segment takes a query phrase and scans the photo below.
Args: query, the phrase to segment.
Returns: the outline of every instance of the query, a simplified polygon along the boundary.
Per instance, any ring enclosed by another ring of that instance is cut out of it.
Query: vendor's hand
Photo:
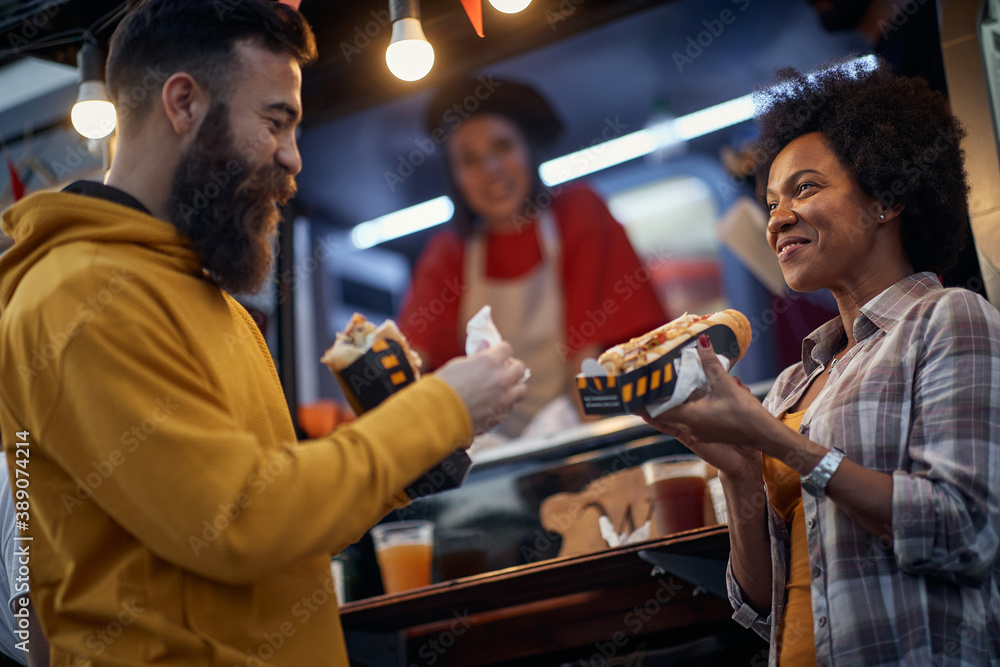
[[[760,453],[756,446],[760,436],[757,426],[762,420],[774,420],[742,383],[728,375],[718,360],[706,337],[701,335],[697,351],[710,386],[708,394],[698,399],[684,403],[653,418],[643,414],[647,422],[662,432],[675,437],[701,457],[729,476],[742,476],[749,473],[756,474],[760,469]]]
[[[499,425],[509,413],[513,404],[524,398],[528,387],[520,381],[525,371],[525,363],[513,358],[511,345],[505,342],[469,357],[462,357],[451,360],[435,373],[441,379],[448,383],[464,402],[468,410],[476,434],[485,432]]]

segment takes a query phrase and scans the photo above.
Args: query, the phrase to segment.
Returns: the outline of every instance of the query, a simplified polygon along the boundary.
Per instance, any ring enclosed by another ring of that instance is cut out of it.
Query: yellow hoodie
[[[16,243],[0,260],[0,433],[12,475],[28,481],[28,516],[31,595],[52,650],[52,665],[303,666],[348,665],[330,574],[329,556],[356,540],[402,497],[401,490],[443,457],[471,439],[471,422],[459,397],[443,381],[428,376],[355,422],[318,441],[297,442],[280,384],[265,343],[244,308],[206,278],[193,251],[172,225],[120,204],[72,193],[32,195],[3,214],[3,229]]]

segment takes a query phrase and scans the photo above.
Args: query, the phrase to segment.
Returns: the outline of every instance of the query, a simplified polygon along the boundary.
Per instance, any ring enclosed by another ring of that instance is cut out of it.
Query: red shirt
[[[591,343],[606,347],[640,334],[664,323],[668,319],[649,281],[649,272],[639,261],[620,223],[615,220],[597,194],[585,186],[575,185],[566,188],[554,197],[552,206],[560,239],[560,274],[565,304],[566,333],[563,341],[572,353]],[[411,291],[398,318],[398,324],[413,346],[425,355],[424,368],[431,371],[450,359],[464,354],[465,324],[457,322],[463,281],[465,243],[454,231],[446,230],[431,239],[416,266]],[[531,271],[543,259],[536,226],[531,223],[513,234],[486,233],[486,275],[493,279],[516,279]]]

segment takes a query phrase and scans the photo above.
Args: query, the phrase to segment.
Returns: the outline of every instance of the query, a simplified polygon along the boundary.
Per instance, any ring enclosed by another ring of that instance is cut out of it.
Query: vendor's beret
[[[454,130],[466,119],[476,114],[489,113],[507,117],[519,125],[529,138],[539,146],[547,145],[556,139],[562,131],[562,122],[546,99],[533,87],[520,82],[483,75],[475,78],[467,77],[453,80],[440,87],[432,97],[425,113],[425,128],[430,136],[441,131],[447,134]]]

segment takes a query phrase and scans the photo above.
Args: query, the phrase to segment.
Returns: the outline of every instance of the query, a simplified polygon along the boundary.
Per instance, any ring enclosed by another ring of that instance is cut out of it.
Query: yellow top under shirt
[[[790,550],[789,571],[786,586],[786,602],[777,633],[778,646],[771,649],[778,651],[779,666],[811,666],[816,664],[810,585],[809,558],[799,473],[780,461],[763,455],[763,472],[771,503],[790,527]],[[782,422],[798,433],[805,410],[781,415]]]

